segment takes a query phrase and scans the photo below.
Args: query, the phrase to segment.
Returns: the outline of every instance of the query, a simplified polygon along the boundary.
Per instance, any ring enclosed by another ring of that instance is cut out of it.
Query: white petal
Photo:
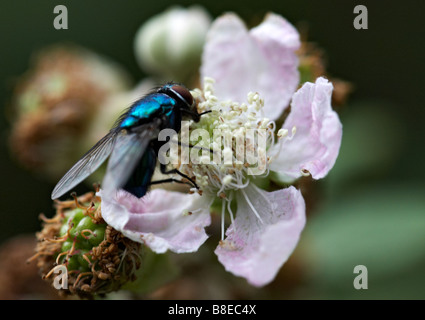
[[[311,83],[305,83],[294,95],[291,106],[291,111],[282,127],[290,132],[295,126],[296,132],[292,139],[290,138],[283,139],[282,146],[276,145],[276,147],[271,153],[275,152],[279,148],[281,148],[279,154],[270,165],[270,169],[278,173],[281,179],[288,182],[292,182],[303,174],[308,173],[315,179],[323,178],[330,171],[334,164],[338,155],[342,137],[342,125],[336,112],[332,110],[331,101],[333,85],[323,78],[318,78],[315,84]]]
[[[234,222],[226,232],[227,238],[219,244],[215,252],[218,256],[219,261],[225,266],[226,270],[236,275],[246,278],[251,285],[260,286],[265,285],[272,281],[281,267],[287,260],[295,248],[305,224],[305,204],[301,193],[295,188],[291,187],[273,192],[266,192],[252,185],[238,192],[237,201],[238,208]]]
[[[134,241],[144,243],[156,253],[163,253],[168,250],[179,253],[197,251],[208,237],[204,228],[210,224],[210,200],[206,197],[202,197],[196,194],[192,195],[158,189],[154,189],[142,198],[138,198],[123,190],[119,190],[113,198],[102,197],[102,190],[99,194],[102,198],[101,206],[102,216],[108,224]]]
[[[300,44],[298,33],[293,26],[280,16],[270,13],[261,24],[249,32],[241,20],[234,14],[227,14],[215,20],[207,36],[207,40],[202,57],[201,78],[211,77],[216,80],[215,88],[217,97],[222,100],[230,99],[239,102],[245,102],[248,92],[258,92],[265,102],[264,110],[265,116],[273,120],[279,117],[283,111],[288,105],[291,97],[299,82],[298,59],[295,53]]]

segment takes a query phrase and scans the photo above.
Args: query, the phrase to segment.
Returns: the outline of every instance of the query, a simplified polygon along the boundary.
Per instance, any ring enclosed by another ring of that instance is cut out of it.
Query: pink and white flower
[[[264,177],[272,170],[277,173],[280,179],[289,183],[305,175],[318,179],[325,177],[336,161],[342,137],[342,126],[337,115],[331,108],[332,84],[322,77],[314,83],[306,83],[296,92],[299,81],[297,51],[300,44],[299,35],[293,26],[280,16],[271,13],[257,28],[248,30],[235,14],[226,14],[215,21],[209,31],[204,49],[201,75],[204,80],[204,91],[193,91],[199,102],[199,107],[217,111],[202,117],[198,126],[206,125],[210,128],[221,121],[235,135],[244,127],[259,126],[268,130],[267,146],[263,150],[268,155]],[[120,190],[114,199],[102,198],[102,214],[106,222],[133,240],[143,242],[155,252],[162,253],[168,250],[180,253],[196,251],[208,237],[203,228],[210,224],[210,206],[215,199],[220,199],[222,206],[222,239],[215,251],[219,260],[230,273],[246,278],[253,286],[262,286],[270,283],[296,247],[305,223],[305,204],[301,192],[292,186],[271,192],[262,189],[255,185],[255,178],[248,175],[244,165],[230,167],[200,164],[180,167],[180,171],[190,170],[190,174],[196,176],[203,194],[186,194],[156,189],[140,200]],[[281,129],[275,132],[275,121],[290,104],[291,109]],[[229,213],[231,223],[224,234],[225,212]],[[238,207],[234,215],[231,206],[234,200]],[[279,139],[275,144],[274,135]],[[230,151],[235,156],[235,149]]]

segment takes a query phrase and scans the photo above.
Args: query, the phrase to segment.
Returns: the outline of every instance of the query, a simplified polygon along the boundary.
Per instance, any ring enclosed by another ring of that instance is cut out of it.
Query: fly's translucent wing
[[[107,158],[111,153],[113,149],[117,135],[119,131],[115,128],[114,128],[91,148],[62,178],[55,187],[50,198],[54,199],[58,198],[81,182],[94,172]]]
[[[159,131],[159,122],[154,121],[154,122],[134,128],[126,134],[118,134],[116,140],[113,150],[108,162],[107,171],[102,184],[102,188],[106,194],[110,194],[114,191],[123,187],[128,180],[130,176],[142,157],[151,140],[157,138]]]

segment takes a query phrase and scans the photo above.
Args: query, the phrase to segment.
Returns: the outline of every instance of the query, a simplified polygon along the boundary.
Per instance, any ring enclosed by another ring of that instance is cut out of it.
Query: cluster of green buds
[[[134,281],[136,272],[141,267],[141,244],[126,238],[122,234],[106,224],[101,215],[100,199],[91,192],[77,198],[74,194],[74,200],[56,202],[57,211],[55,216],[49,219],[41,215],[44,225],[42,231],[37,234],[38,242],[36,249],[36,254],[32,259],[36,259],[43,278],[50,282],[62,294],[75,294],[83,298],[90,298],[120,289],[122,285],[130,281]]]

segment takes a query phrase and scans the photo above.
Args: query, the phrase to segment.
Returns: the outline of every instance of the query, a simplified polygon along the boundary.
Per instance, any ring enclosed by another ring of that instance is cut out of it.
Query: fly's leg
[[[166,174],[177,174],[189,181],[194,188],[199,189],[198,185],[189,177],[178,170],[176,169],[167,170],[166,165],[162,164],[160,164],[160,167],[161,173]],[[185,182],[178,180],[179,182],[184,183],[186,183]]]
[[[181,109],[181,112],[184,113],[192,118],[195,122],[199,122],[200,121],[200,117],[205,114],[212,112],[211,110],[206,111],[201,113],[194,112],[190,110],[185,109]]]
[[[161,173],[166,174],[177,174],[184,178],[185,179],[194,187],[199,190],[199,188],[195,181],[188,176],[176,169],[167,170],[166,165],[160,163],[160,167]],[[201,116],[203,115],[211,112],[211,110],[206,111],[201,113],[194,112],[190,110],[182,109],[181,108],[181,112],[186,114],[190,116],[195,122],[199,122]],[[175,182],[179,183],[186,184],[187,182],[179,180],[172,178],[168,178],[170,179],[166,179],[152,182],[149,184],[157,184],[162,183]],[[189,144],[189,147],[194,148],[199,148],[204,150],[203,148],[195,146],[193,146]],[[184,145],[179,141],[178,140],[178,145],[187,147],[188,146]],[[209,150],[211,154],[215,152],[214,151],[210,149],[205,149],[205,150]]]
[[[152,181],[151,180],[150,185],[166,183],[171,183],[173,182],[183,184],[184,184],[188,183],[177,179],[171,178],[167,178],[169,179],[158,180],[156,181]]]

